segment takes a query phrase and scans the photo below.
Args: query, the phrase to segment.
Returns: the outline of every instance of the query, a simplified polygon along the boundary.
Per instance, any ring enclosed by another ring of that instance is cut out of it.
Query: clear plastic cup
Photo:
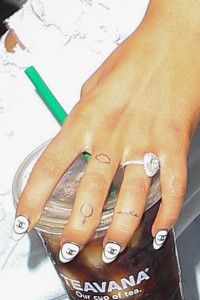
[[[87,163],[81,154],[65,173],[47,202],[40,219],[35,228],[41,239],[63,283],[70,298],[75,299],[105,300],[112,299],[124,299],[173,300],[178,300],[182,299],[180,288],[180,272],[177,260],[177,254],[173,231],[169,232],[165,245],[160,250],[154,251],[152,244],[151,227],[159,206],[159,202],[161,195],[159,180],[158,176],[153,178],[142,221],[134,234],[127,247],[118,257],[115,261],[110,264],[105,264],[102,260],[102,241],[112,219],[113,211],[123,177],[123,169],[119,168],[113,180],[112,186],[109,193],[104,206],[100,223],[92,239],[82,250],[75,259],[66,264],[59,262],[60,238],[63,230],[70,216],[78,185],[86,167]],[[16,204],[35,163],[48,144],[48,141],[35,150],[26,158],[17,171],[13,183],[13,191],[14,203]]]

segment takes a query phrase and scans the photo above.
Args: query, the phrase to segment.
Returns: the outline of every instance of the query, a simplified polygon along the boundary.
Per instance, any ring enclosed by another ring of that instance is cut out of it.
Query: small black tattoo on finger
[[[96,154],[95,159],[96,159],[101,163],[105,164],[109,164],[111,161],[110,157],[107,155],[102,153],[97,155]]]
[[[118,210],[120,211],[115,212],[120,215],[124,215],[129,216],[129,215],[137,218],[141,217],[139,214],[134,211],[128,211]]]
[[[89,217],[93,215],[93,212],[94,210],[91,204],[87,203],[83,204],[82,203],[80,210],[80,211],[82,218],[82,224],[84,225]]]

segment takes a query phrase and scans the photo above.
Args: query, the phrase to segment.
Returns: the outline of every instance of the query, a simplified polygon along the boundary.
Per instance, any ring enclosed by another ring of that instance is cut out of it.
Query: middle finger
[[[110,187],[111,183],[119,164],[120,159],[116,155],[116,150],[112,149],[108,146],[103,149],[98,147],[96,151],[92,155],[89,162],[83,177],[78,188],[70,219],[64,230],[61,240],[61,248],[59,256],[60,260],[65,263],[71,261],[79,252],[84,245],[89,241],[96,229],[100,221],[103,206]]]

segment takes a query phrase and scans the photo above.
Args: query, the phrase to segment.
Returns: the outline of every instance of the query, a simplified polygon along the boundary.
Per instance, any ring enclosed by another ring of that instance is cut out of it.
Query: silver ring
[[[143,157],[143,160],[129,160],[121,164],[122,168],[123,167],[133,164],[138,165],[140,165],[144,167],[145,174],[149,177],[152,177],[159,171],[160,167],[160,162],[157,156],[153,153],[145,153]]]

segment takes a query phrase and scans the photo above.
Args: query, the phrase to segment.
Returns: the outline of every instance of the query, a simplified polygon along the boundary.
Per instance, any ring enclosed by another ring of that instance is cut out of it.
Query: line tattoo
[[[93,215],[94,210],[91,204],[87,203],[84,204],[83,203],[80,209],[80,211],[82,218],[82,224],[84,225],[86,223],[87,219],[88,218]]]
[[[134,211],[128,211],[118,210],[120,211],[115,212],[120,215],[123,215],[130,216],[128,215],[138,218],[141,216]]]
[[[95,156],[95,158],[101,163],[105,164],[109,164],[111,161],[110,157],[105,154],[102,153]]]

